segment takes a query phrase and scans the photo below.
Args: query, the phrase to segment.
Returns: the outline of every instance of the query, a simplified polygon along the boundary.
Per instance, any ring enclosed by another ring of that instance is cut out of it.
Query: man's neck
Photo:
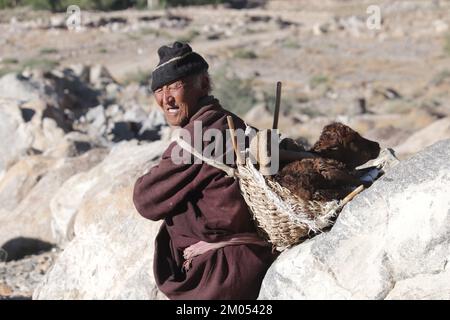
[[[199,116],[200,117],[203,112],[202,110],[206,107],[209,107],[216,106],[220,108],[220,105],[218,104],[216,99],[212,95],[208,95],[199,99],[198,103],[197,104],[197,110],[190,118],[188,122],[189,123],[196,120]]]

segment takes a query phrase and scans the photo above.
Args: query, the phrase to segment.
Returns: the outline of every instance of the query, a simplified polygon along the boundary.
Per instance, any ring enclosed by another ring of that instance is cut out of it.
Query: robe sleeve
[[[173,142],[164,153],[159,164],[153,167],[149,172],[138,179],[135,184],[133,195],[133,202],[138,212],[144,217],[155,221],[167,218],[179,213],[184,212],[184,207],[188,202],[192,195],[195,195],[205,188],[204,184],[208,182],[212,176],[219,174],[224,175],[219,169],[212,168],[203,163],[194,163],[192,155],[192,164],[175,164],[171,158],[171,154],[176,142]],[[216,128],[223,132],[228,127],[226,118],[222,113],[212,112],[205,112],[200,119],[203,125],[203,130],[210,128]],[[236,127],[245,128],[243,122],[236,117],[235,122]],[[194,136],[193,123],[184,127]],[[203,149],[209,142],[203,141]]]
[[[137,179],[134,186],[133,199],[134,204],[137,210],[143,217],[156,221],[177,213],[180,210],[176,208],[185,203],[191,193],[194,192],[198,183],[197,178],[202,165],[198,164],[175,164],[170,157],[174,142],[164,153],[159,164],[155,166],[146,174]]]

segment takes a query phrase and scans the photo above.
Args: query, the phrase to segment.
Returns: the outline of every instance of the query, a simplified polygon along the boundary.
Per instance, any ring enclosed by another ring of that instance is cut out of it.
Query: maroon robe
[[[193,258],[192,265],[188,271],[182,270],[183,258],[183,249],[199,241],[216,242],[227,236],[243,233],[256,233],[255,227],[245,202],[240,192],[238,181],[228,176],[222,171],[203,162],[199,164],[174,164],[171,159],[171,152],[176,143],[172,142],[162,156],[161,162],[136,181],[133,198],[136,209],[143,217],[153,220],[165,220],[156,238],[154,264],[153,268],[157,285],[170,299],[256,299],[265,273],[277,254],[273,253],[270,246],[246,245],[234,245],[210,251]],[[189,130],[193,138],[193,120],[202,121],[203,131],[209,128],[216,128],[223,132],[228,128],[226,116],[232,115],[235,127],[245,129],[245,124],[240,118],[221,107],[216,99],[210,96],[202,99],[199,109],[183,128]]]

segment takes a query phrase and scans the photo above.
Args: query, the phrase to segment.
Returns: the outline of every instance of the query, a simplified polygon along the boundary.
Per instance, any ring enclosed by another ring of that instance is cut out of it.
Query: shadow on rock
[[[21,237],[17,237],[8,241],[2,245],[0,252],[3,252],[2,257],[2,261],[8,262],[22,259],[27,256],[37,254],[51,250],[55,246],[52,244],[38,239]]]

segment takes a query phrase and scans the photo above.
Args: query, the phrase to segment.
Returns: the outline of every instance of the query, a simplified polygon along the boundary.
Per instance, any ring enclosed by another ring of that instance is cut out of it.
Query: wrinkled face
[[[348,168],[354,168],[365,163],[371,159],[375,158],[379,155],[380,147],[378,143],[364,138],[351,128],[340,123],[333,123],[324,128],[319,139],[313,147],[312,150],[321,154],[322,156],[340,161],[346,164]]]
[[[199,81],[197,76],[189,76],[171,83],[155,90],[154,95],[157,102],[164,112],[166,120],[170,126],[183,126],[187,124],[191,116],[197,111],[199,99],[207,94],[207,91],[202,84],[201,78]]]

